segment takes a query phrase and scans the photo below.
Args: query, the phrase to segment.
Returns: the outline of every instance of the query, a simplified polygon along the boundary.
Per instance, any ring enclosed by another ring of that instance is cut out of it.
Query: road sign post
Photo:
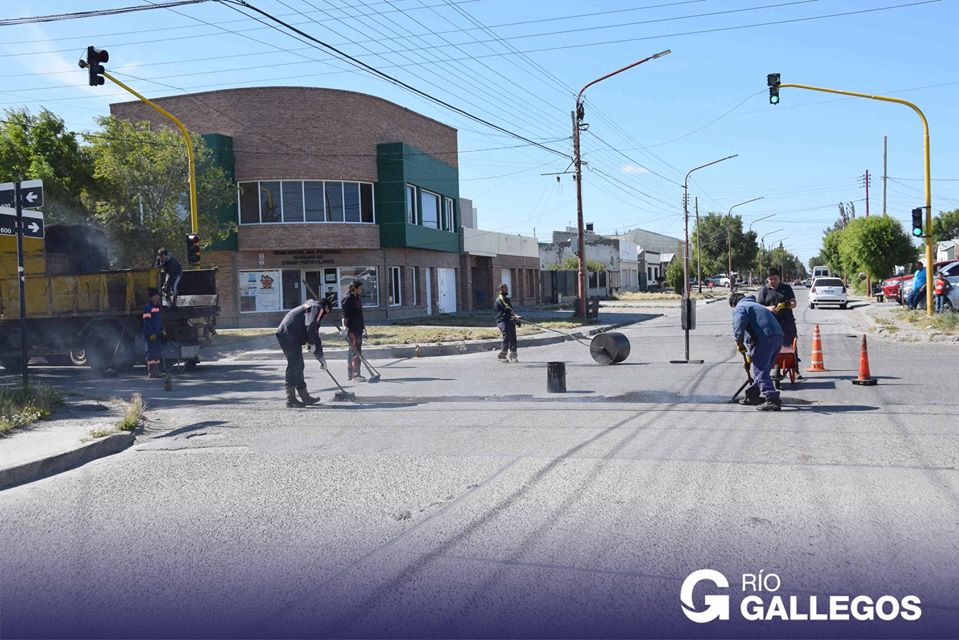
[[[26,333],[26,314],[25,310],[26,300],[25,274],[23,250],[23,213],[21,199],[21,184],[18,180],[14,185],[14,197],[16,209],[16,235],[18,266],[20,339],[22,366],[22,382],[25,390],[28,386],[28,361]]]

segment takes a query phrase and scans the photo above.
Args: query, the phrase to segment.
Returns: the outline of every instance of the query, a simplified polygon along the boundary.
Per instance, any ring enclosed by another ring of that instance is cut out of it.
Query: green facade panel
[[[381,247],[408,247],[458,253],[460,249],[458,169],[404,143],[377,144],[378,183],[376,189],[376,202],[377,222],[380,227]],[[405,188],[407,184],[439,194],[443,198],[453,198],[455,231],[446,231],[407,223]]]
[[[235,162],[233,141],[232,137],[214,133],[201,136],[213,154],[214,160],[227,174],[232,182],[235,183]],[[212,211],[219,227],[224,227],[232,224],[232,231],[224,238],[216,239],[208,249],[218,251],[237,251],[238,247],[236,230],[235,226],[237,219],[236,204],[234,200]]]

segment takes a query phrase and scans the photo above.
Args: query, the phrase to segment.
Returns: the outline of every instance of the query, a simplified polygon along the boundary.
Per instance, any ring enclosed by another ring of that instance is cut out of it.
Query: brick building
[[[457,284],[461,271],[457,130],[378,97],[348,91],[299,87],[260,87],[213,91],[153,100],[182,120],[191,131],[202,134],[238,185],[235,205],[215,213],[222,223],[236,222],[236,231],[203,253],[203,264],[217,266],[222,327],[275,325],[286,311],[308,298],[332,293],[342,297],[350,280],[364,279],[366,315],[372,321],[455,311],[463,305]],[[170,123],[142,102],[111,104],[114,116],[166,126]]]

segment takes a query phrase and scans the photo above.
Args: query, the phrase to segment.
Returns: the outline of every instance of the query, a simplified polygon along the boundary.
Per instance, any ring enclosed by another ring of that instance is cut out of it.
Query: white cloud
[[[646,174],[650,172],[646,168],[632,164],[626,164],[621,167],[621,171],[624,173],[633,174]]]

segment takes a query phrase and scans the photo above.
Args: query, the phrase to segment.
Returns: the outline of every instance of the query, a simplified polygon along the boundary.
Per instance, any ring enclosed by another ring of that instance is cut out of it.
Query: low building
[[[936,262],[956,260],[959,255],[959,238],[938,242],[936,248]]]
[[[507,284],[513,305],[536,305],[540,300],[539,256],[538,241],[533,237],[489,231],[478,229],[477,212],[468,199],[460,199],[460,209],[463,213],[461,270],[461,288],[464,307],[468,309],[478,309],[491,308],[498,293],[500,284]]]
[[[639,247],[627,238],[595,234],[592,230],[592,225],[587,225],[585,241],[586,245],[586,260],[603,264],[604,270],[597,273],[590,273],[588,285],[590,297],[604,297],[622,292],[640,291]],[[568,228],[563,231],[554,231],[551,243],[541,243],[539,249],[541,269],[548,270],[562,264],[569,258],[577,258],[578,235],[576,229]]]
[[[222,326],[267,326],[277,323],[287,310],[309,298],[330,295],[342,299],[351,280],[363,279],[366,316],[372,321],[455,311],[465,302],[460,297],[461,244],[456,129],[377,97],[349,91],[301,87],[259,87],[215,91],[153,99],[157,103],[179,117],[192,132],[202,133],[237,183],[236,206],[216,214],[220,223],[234,227],[227,237],[203,252],[203,264],[217,266]],[[111,104],[113,115],[166,127],[170,123],[142,102]]]

